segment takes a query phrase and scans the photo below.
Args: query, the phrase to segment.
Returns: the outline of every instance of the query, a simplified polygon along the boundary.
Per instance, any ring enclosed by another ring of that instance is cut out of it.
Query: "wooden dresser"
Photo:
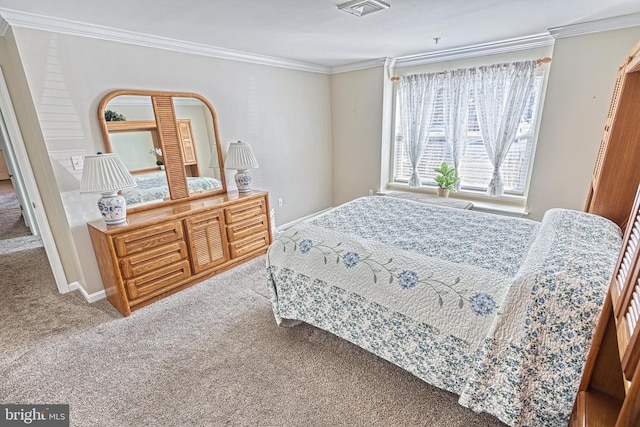
[[[133,311],[264,253],[272,240],[267,192],[254,191],[245,195],[235,192],[160,206],[156,208],[128,214],[126,224],[107,226],[102,220],[88,223],[89,230],[108,300],[124,315],[128,316]]]

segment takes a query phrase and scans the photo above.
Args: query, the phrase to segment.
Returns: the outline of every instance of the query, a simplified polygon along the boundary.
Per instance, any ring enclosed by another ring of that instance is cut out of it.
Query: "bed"
[[[620,227],[603,217],[565,209],[550,209],[540,222],[425,204],[391,197],[375,196],[357,199],[277,234],[266,257],[274,316],[279,325],[292,326],[304,322],[333,333],[397,365],[433,385],[459,395],[459,403],[477,412],[488,412],[510,426],[567,425],[591,339],[622,243]]]
[[[161,201],[170,197],[166,174],[165,172],[154,172],[134,176],[137,182],[137,186],[123,191],[123,195],[128,205],[153,201]],[[190,194],[206,191],[218,189],[222,188],[221,182],[214,178],[202,176],[200,177],[187,177],[187,182]]]

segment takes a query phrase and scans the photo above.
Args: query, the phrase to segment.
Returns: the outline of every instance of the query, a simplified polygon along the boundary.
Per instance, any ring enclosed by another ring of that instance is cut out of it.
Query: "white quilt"
[[[615,224],[594,215],[565,210],[550,210],[540,222],[428,205],[386,197],[367,197],[350,202],[320,217],[278,235],[267,254],[274,313],[279,324],[290,320],[307,322],[342,337],[398,365],[431,384],[461,395],[460,403],[475,410],[490,412],[509,425],[566,425],[595,325],[621,244],[620,231]]]

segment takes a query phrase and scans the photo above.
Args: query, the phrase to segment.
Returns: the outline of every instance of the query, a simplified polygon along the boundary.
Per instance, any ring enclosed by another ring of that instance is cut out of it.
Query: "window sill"
[[[484,212],[517,217],[527,217],[529,213],[526,209],[526,199],[522,197],[507,196],[499,197],[490,197],[480,192],[464,191],[453,193],[449,196],[456,199],[465,200],[473,203],[473,210]],[[424,186],[418,189],[409,189],[408,184],[390,183],[387,186],[389,190],[411,192],[432,195],[436,195],[437,191],[436,187],[428,186]],[[379,193],[383,194],[384,190]]]
[[[529,212],[523,207],[506,204],[492,202],[478,201],[473,201],[473,206],[472,210],[509,216],[519,217],[523,217],[528,216]]]

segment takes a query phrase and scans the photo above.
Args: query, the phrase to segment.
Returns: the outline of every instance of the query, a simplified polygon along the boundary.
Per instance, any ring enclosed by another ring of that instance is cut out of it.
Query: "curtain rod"
[[[539,67],[544,64],[550,63],[552,60],[552,58],[550,57],[543,57],[545,58],[540,58],[536,60],[536,66]],[[390,78],[391,81],[396,81],[400,79],[400,77],[396,76]],[[444,72],[440,72],[437,74],[441,75],[445,73]]]

